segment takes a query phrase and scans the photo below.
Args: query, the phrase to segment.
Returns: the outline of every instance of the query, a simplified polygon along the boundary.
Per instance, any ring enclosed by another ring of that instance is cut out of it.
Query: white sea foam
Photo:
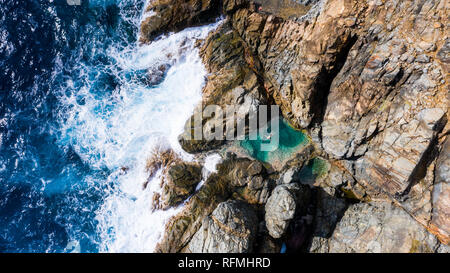
[[[202,173],[203,180],[197,185],[196,190],[197,192],[203,186],[209,176],[213,173],[217,172],[216,166],[223,160],[221,156],[219,154],[216,153],[209,155],[205,158]]]
[[[218,154],[210,154],[212,155],[208,155],[205,159],[204,168],[204,172],[208,175],[217,171],[216,166],[222,161],[222,157]]]
[[[117,163],[125,164],[129,162],[133,162],[127,175],[118,178],[118,190],[112,192],[99,212],[98,217],[102,230],[101,234],[107,236],[103,240],[102,250],[112,252],[151,252],[162,235],[166,221],[180,210],[180,208],[163,211],[151,212],[151,204],[153,192],[159,191],[160,177],[155,177],[146,190],[142,190],[142,183],[148,178],[145,169],[145,162],[149,152],[158,142],[166,140],[169,145],[187,160],[187,154],[183,153],[176,138],[181,132],[184,124],[201,98],[201,90],[206,72],[193,46],[194,38],[204,38],[211,27],[205,27],[187,30],[170,36],[151,45],[140,48],[136,53],[127,58],[120,59],[119,64],[125,66],[132,66],[136,69],[164,62],[164,58],[170,58],[174,63],[163,82],[155,88],[150,89],[133,86],[127,87],[127,92],[123,97],[124,105],[119,112],[112,115],[112,132],[116,141],[124,143],[118,147],[114,143],[105,156],[106,163],[113,162],[118,167]],[[187,49],[178,55],[182,43],[187,43]]]
[[[191,160],[190,156],[182,151],[177,139],[186,121],[192,113],[195,106],[201,99],[201,90],[204,83],[206,72],[194,44],[197,39],[205,38],[207,34],[220,23],[188,29],[181,32],[163,37],[150,45],[140,46],[131,46],[125,49],[110,48],[107,52],[115,61],[114,67],[108,67],[118,81],[118,85],[112,93],[105,96],[87,80],[74,93],[62,95],[61,99],[70,110],[64,120],[62,141],[71,146],[85,163],[94,169],[107,169],[112,171],[106,184],[110,186],[105,193],[104,203],[97,212],[98,230],[101,241],[100,252],[152,252],[157,243],[161,238],[165,224],[171,216],[180,211],[181,207],[165,211],[152,211],[151,206],[153,193],[160,191],[160,173],[153,178],[146,189],[142,186],[148,178],[145,168],[146,161],[153,147],[162,143],[169,146],[186,160]],[[149,86],[134,78],[130,80],[127,73],[156,67],[168,63],[170,67],[164,80],[158,86]],[[93,69],[80,64],[80,77],[88,79]],[[67,80],[67,88],[76,88],[71,80]],[[207,170],[211,173],[214,164],[208,162]],[[72,241],[70,248],[75,245]]]

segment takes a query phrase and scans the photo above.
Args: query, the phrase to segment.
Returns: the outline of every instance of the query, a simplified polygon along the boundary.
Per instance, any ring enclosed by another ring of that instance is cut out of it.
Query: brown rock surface
[[[237,128],[238,121],[244,121],[249,118],[250,113],[257,113],[259,104],[267,104],[267,100],[261,80],[258,74],[259,61],[253,57],[245,43],[240,37],[237,32],[233,30],[229,24],[225,23],[212,33],[207,38],[201,49],[201,56],[209,73],[205,87],[203,89],[203,99],[201,104],[197,107],[193,116],[186,124],[185,132],[179,138],[181,144],[184,150],[191,153],[196,153],[213,149],[224,143],[227,134],[226,127],[227,123],[230,128]],[[236,106],[238,110],[233,119],[227,120],[226,111],[226,105]],[[217,114],[208,116],[205,108],[212,105],[216,105],[220,107],[222,115]],[[194,139],[196,129],[200,129],[203,134],[203,138],[199,141]],[[221,129],[221,133],[214,131],[216,124],[220,124]],[[195,128],[195,119],[202,120],[198,123],[203,128]],[[214,135],[219,135],[220,139],[215,138]]]
[[[351,253],[400,253],[435,252],[440,245],[438,240],[432,235],[422,226],[401,209],[389,203],[379,203],[367,204],[362,203],[351,205],[340,220],[330,239],[319,241],[317,238],[313,245],[312,252]]]
[[[341,19],[358,12],[359,7],[348,4],[336,9],[335,4],[330,4],[330,12],[321,13],[312,19],[314,23],[308,21],[299,23],[270,15],[262,14],[245,9],[238,10],[232,17],[233,26],[239,33],[261,61],[265,78],[265,83],[274,99],[281,108],[283,115],[290,120],[293,125],[303,128],[308,127],[314,118],[319,118],[322,114],[324,103],[327,93],[327,84],[337,72],[345,59],[346,53],[353,42],[351,28]]]
[[[346,62],[331,84],[327,101],[327,106],[322,127],[322,142],[324,150],[333,157],[346,159],[348,168],[358,182],[368,188],[387,194],[426,227],[431,217],[431,191],[433,187],[433,172],[438,137],[448,120],[448,87],[445,60],[437,52],[448,46],[445,38],[447,34],[444,29],[434,27],[434,23],[444,20],[445,1],[408,1],[402,2],[370,3],[360,19],[365,18],[355,32],[358,39],[350,51]]]
[[[435,182],[432,195],[432,202],[433,210],[431,224],[431,229],[436,229],[436,233],[440,235],[440,239],[448,244],[450,243],[450,141],[448,136],[444,143],[437,161],[435,172],[436,173]]]
[[[310,14],[303,20],[292,21],[257,13],[247,9],[238,10],[232,17],[233,26],[239,33],[261,61],[266,84],[276,103],[280,105],[284,116],[299,127],[320,126],[319,140],[324,150],[332,157],[345,160],[344,168],[353,176],[355,180],[369,191],[388,196],[409,212],[426,227],[431,217],[431,191],[433,187],[433,171],[438,137],[448,120],[449,90],[448,79],[448,31],[443,23],[447,19],[445,1],[375,1],[329,0],[322,3],[320,12]],[[430,226],[430,230],[437,230]]]
[[[219,204],[212,214],[204,219],[202,226],[193,237],[188,246],[189,252],[196,253],[247,253],[252,252],[253,246],[258,224],[258,219],[253,208],[244,202],[232,200]]]
[[[197,109],[197,113],[209,105],[243,105],[239,118],[244,121],[251,110],[261,104],[278,103],[284,116],[295,127],[308,129],[320,156],[330,159],[332,165],[327,177],[319,186],[334,188],[342,198],[353,201],[378,201],[373,204],[353,204],[341,220],[318,209],[321,219],[315,219],[333,239],[322,237],[314,243],[314,248],[323,251],[401,252],[414,251],[444,251],[428,232],[433,233],[443,244],[449,244],[449,221],[450,207],[448,154],[449,102],[450,39],[448,35],[448,0],[387,1],[327,0],[320,1],[305,15],[282,16],[256,11],[254,5],[240,0],[225,1],[223,10],[227,16],[226,22],[208,37],[201,47],[201,56],[209,73],[203,92],[203,102]],[[262,174],[248,177],[234,173],[233,177],[213,175],[186,207],[186,213],[173,219],[168,226],[168,233],[160,246],[159,251],[181,251],[200,226],[202,219],[211,213],[219,203],[231,197],[258,205],[264,204],[273,189]],[[191,141],[188,136],[195,130],[191,119],[187,124],[185,132],[180,138],[181,145],[187,152],[196,153],[218,148],[225,142],[220,140]],[[202,120],[203,127],[210,129],[223,120],[216,117],[207,117]],[[237,170],[229,163],[222,165],[222,171],[247,170],[247,163],[239,163]],[[340,203],[341,199],[327,199],[325,195],[320,206],[325,209],[328,203]],[[336,231],[322,223],[332,218],[338,222]],[[409,235],[404,237],[402,225],[410,224]],[[358,218],[364,226],[354,232],[347,231],[358,226]],[[391,242],[392,234],[399,237],[397,241]],[[195,11],[186,17],[200,16]],[[370,221],[377,223],[372,229]],[[386,231],[377,229],[385,225]]]
[[[181,203],[194,193],[197,184],[201,181],[202,177],[202,167],[196,163],[191,163],[181,162],[172,165],[167,171],[167,174],[162,187],[161,202],[159,203],[162,209],[166,209],[177,205]]]
[[[217,173],[212,174],[198,192],[195,193],[187,203],[182,212],[170,220],[166,227],[166,231],[163,240],[156,246],[156,252],[170,253],[183,251],[187,251],[185,248],[189,243],[202,224],[204,218],[211,214],[219,204],[230,199],[236,199],[250,203],[258,204],[267,202],[271,188],[272,182],[267,177],[267,172],[261,163],[247,159],[230,157],[217,166]],[[256,182],[262,186],[256,189],[252,184]]]
[[[156,37],[167,32],[178,31],[190,26],[194,26],[211,22],[220,14],[220,1],[216,0],[155,0],[150,2],[146,10],[147,15],[141,25],[141,42],[146,43],[150,42]]]

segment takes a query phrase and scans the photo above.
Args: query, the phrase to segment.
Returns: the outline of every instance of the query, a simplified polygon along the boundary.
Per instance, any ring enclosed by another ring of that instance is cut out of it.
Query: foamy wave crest
[[[187,161],[192,159],[189,155],[183,152],[176,138],[181,133],[185,122],[192,113],[195,106],[201,99],[201,90],[204,83],[206,72],[194,45],[196,40],[205,38],[207,34],[220,23],[210,25],[187,29],[179,33],[168,35],[149,45],[140,46],[134,45],[123,47],[111,45],[107,51],[107,56],[113,60],[111,64],[105,66],[80,64],[79,81],[67,80],[67,88],[75,92],[65,92],[60,99],[69,110],[63,120],[62,141],[73,148],[84,162],[92,168],[99,170],[107,170],[110,174],[106,182],[107,189],[104,195],[104,203],[97,212],[98,230],[101,241],[99,252],[152,252],[157,243],[161,238],[166,221],[182,208],[152,212],[151,206],[153,193],[160,191],[160,173],[153,178],[145,189],[143,185],[148,178],[145,168],[147,158],[154,147],[161,144],[168,145]],[[112,78],[116,87],[111,91],[97,82],[100,77]],[[162,74],[159,81],[148,80],[154,72]]]

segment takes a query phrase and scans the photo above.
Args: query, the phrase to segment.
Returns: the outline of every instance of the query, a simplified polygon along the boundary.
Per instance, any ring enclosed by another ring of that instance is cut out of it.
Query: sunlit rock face
[[[335,229],[331,237],[326,241],[320,241],[318,237],[314,241],[315,252],[350,253],[413,253],[422,252],[432,253],[436,251],[439,246],[438,240],[403,210],[388,203],[377,203],[365,204],[362,203],[351,205],[340,220]]]
[[[258,224],[258,219],[253,209],[248,204],[237,201],[228,201],[218,205],[212,214],[206,217],[201,227],[194,236],[188,246],[189,251],[193,253],[249,253],[253,251],[253,246]]]
[[[450,39],[448,35],[448,0],[167,0],[75,1],[42,1],[1,1],[0,32],[0,90],[0,252],[328,252],[450,252],[449,87]],[[193,119],[212,106],[238,108],[234,119],[216,114]],[[259,124],[259,131],[247,124],[252,114],[259,114],[276,123]],[[228,139],[228,129],[243,124],[242,138]],[[264,114],[260,106],[276,108],[276,113]],[[189,138],[198,128],[204,133],[200,139]]]
[[[239,118],[244,119],[261,104],[277,104],[280,108],[279,144],[273,151],[263,151],[260,144],[268,141],[266,133],[259,134],[255,140],[249,138],[231,143],[224,141],[192,141],[187,137],[195,128],[190,120],[178,139],[183,149],[200,157],[212,150],[219,152],[228,160],[237,156],[263,164],[267,176],[258,178],[232,189],[235,193],[217,191],[222,197],[189,225],[182,241],[185,246],[201,225],[199,219],[205,219],[219,203],[233,198],[256,205],[261,229],[254,242],[257,246],[259,238],[271,238],[272,249],[279,249],[284,242],[289,251],[354,252],[410,252],[444,251],[449,241],[448,215],[449,211],[447,152],[449,90],[448,81],[450,43],[446,31],[446,2],[430,0],[418,1],[366,1],[344,0],[302,1],[231,1],[224,1],[221,11],[225,18],[222,26],[198,44],[208,75],[203,91],[203,98],[194,113],[200,112],[208,105],[240,104],[247,110]],[[286,181],[292,189],[301,184],[313,189],[310,203],[306,205],[307,211],[299,212],[292,197],[286,206],[286,219],[282,221],[273,216],[277,206],[274,195],[290,195],[276,189]],[[209,127],[219,121],[217,117],[202,119],[202,125]],[[357,220],[368,234],[356,234],[346,231],[357,228]],[[257,190],[257,199],[246,195],[254,185]],[[409,229],[402,229],[401,225],[409,225]],[[378,227],[387,227],[385,232]]]
[[[436,165],[435,174],[435,183],[433,188],[432,199],[433,213],[431,222],[432,228],[437,229],[439,234],[442,234],[442,238],[449,238],[450,234],[450,164],[450,140],[446,139],[440,152]]]
[[[141,33],[140,42],[145,43],[151,42],[155,38],[160,35],[175,31],[179,31],[187,27],[200,25],[213,22],[220,13],[220,0],[191,0],[187,1],[169,0],[155,0],[149,2],[149,4],[146,8],[146,15],[140,27]]]

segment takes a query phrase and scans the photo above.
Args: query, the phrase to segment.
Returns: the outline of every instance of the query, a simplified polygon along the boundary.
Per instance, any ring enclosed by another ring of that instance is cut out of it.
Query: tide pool
[[[272,130],[271,123],[265,128],[263,128],[264,133],[258,132],[255,140],[252,140],[248,135],[244,141],[240,141],[240,145],[250,156],[263,162],[270,163],[277,161],[278,162],[286,160],[303,147],[306,146],[309,142],[307,135],[300,131],[293,128],[282,118],[279,119],[279,130]],[[275,142],[270,152],[262,149],[262,144],[269,144],[268,135],[272,138],[279,138],[278,146]]]

